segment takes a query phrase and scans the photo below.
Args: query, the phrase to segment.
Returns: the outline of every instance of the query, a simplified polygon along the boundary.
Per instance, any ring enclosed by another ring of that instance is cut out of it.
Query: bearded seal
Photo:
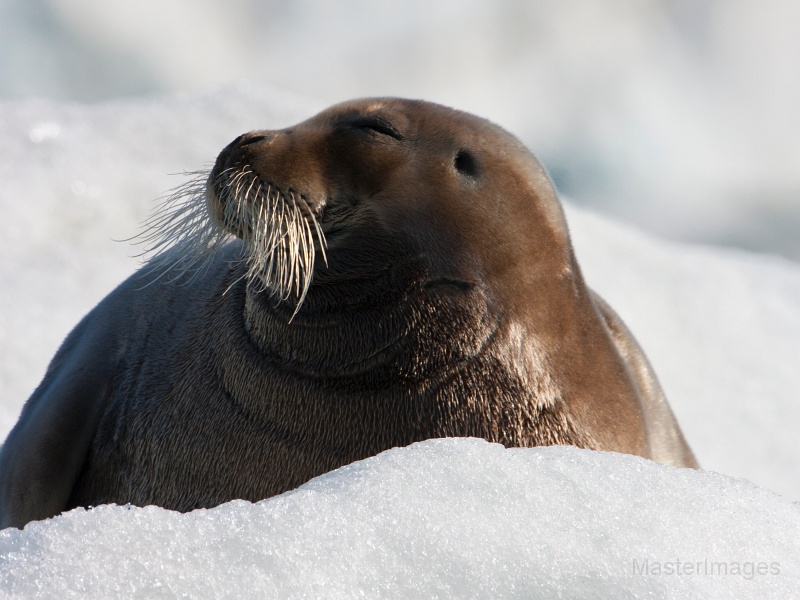
[[[153,217],[148,238],[155,255],[146,269],[156,281],[143,286],[141,274],[126,280],[84,318],[61,346],[0,453],[0,525],[18,527],[74,507],[108,503],[161,506],[181,512],[237,499],[256,501],[290,490],[317,475],[396,446],[435,437],[474,436],[511,446],[563,444],[633,454],[674,465],[697,467],[642,349],[613,310],[586,286],[573,253],[565,219],[553,185],[540,163],[515,137],[484,119],[428,102],[397,99],[366,99],[339,104],[292,128],[243,134],[221,152],[212,170],[191,180]]]

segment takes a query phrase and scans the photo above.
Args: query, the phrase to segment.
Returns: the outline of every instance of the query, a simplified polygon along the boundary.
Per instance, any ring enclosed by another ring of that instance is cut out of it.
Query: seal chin
[[[438,277],[429,280],[423,284],[424,289],[429,290],[443,291],[463,294],[469,292],[475,285],[475,283],[467,280],[450,277]]]

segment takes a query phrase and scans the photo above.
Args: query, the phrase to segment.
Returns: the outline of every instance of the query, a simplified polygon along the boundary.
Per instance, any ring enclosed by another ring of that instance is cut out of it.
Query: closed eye
[[[360,129],[373,131],[379,134],[391,137],[397,140],[402,140],[403,136],[388,122],[378,117],[364,116],[366,117],[361,117],[349,123],[350,126]]]

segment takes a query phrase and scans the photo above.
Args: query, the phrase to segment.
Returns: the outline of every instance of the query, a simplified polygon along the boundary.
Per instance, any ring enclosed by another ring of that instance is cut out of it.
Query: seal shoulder
[[[86,316],[66,339],[51,363],[43,380],[23,407],[20,418],[0,450],[0,527],[21,527],[27,522],[52,516],[62,510],[82,467],[85,455],[94,436],[97,422],[102,414],[111,388],[114,366],[114,336],[100,323],[104,322],[101,305]]]
[[[50,517],[64,510],[84,467],[87,455],[97,434],[97,428],[120,381],[126,375],[119,365],[139,350],[136,340],[146,339],[150,331],[164,329],[158,324],[174,317],[174,303],[182,310],[190,307],[195,286],[160,281],[157,285],[147,286],[148,278],[139,273],[126,279],[81,320],[64,341],[49,365],[43,379],[23,407],[20,417],[0,450],[0,528],[24,526],[27,522]],[[220,260],[213,270],[199,277],[197,283],[216,289],[227,270],[227,263]]]
[[[610,333],[617,350],[625,362],[641,398],[641,407],[647,427],[647,435],[653,460],[669,465],[699,468],[698,463],[687,443],[676,420],[654,371],[644,352],[629,329],[613,309],[596,292],[592,291],[592,298]]]

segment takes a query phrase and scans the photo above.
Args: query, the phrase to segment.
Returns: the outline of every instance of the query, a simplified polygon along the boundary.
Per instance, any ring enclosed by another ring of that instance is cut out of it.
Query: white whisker
[[[231,240],[234,234],[242,240],[246,250],[239,259],[247,265],[243,276],[256,292],[264,291],[283,302],[294,297],[296,302],[293,319],[306,297],[311,283],[317,246],[327,265],[326,241],[319,222],[305,198],[295,192],[284,192],[246,167],[228,167],[212,178],[208,170],[190,173],[191,179],[173,189],[154,213],[147,220],[137,240],[144,247],[141,256],[149,258],[145,272],[155,276],[146,286],[158,280],[179,281],[187,274],[189,282],[208,266],[216,253]],[[223,223],[215,223],[209,215],[207,188],[210,184],[215,191]]]

